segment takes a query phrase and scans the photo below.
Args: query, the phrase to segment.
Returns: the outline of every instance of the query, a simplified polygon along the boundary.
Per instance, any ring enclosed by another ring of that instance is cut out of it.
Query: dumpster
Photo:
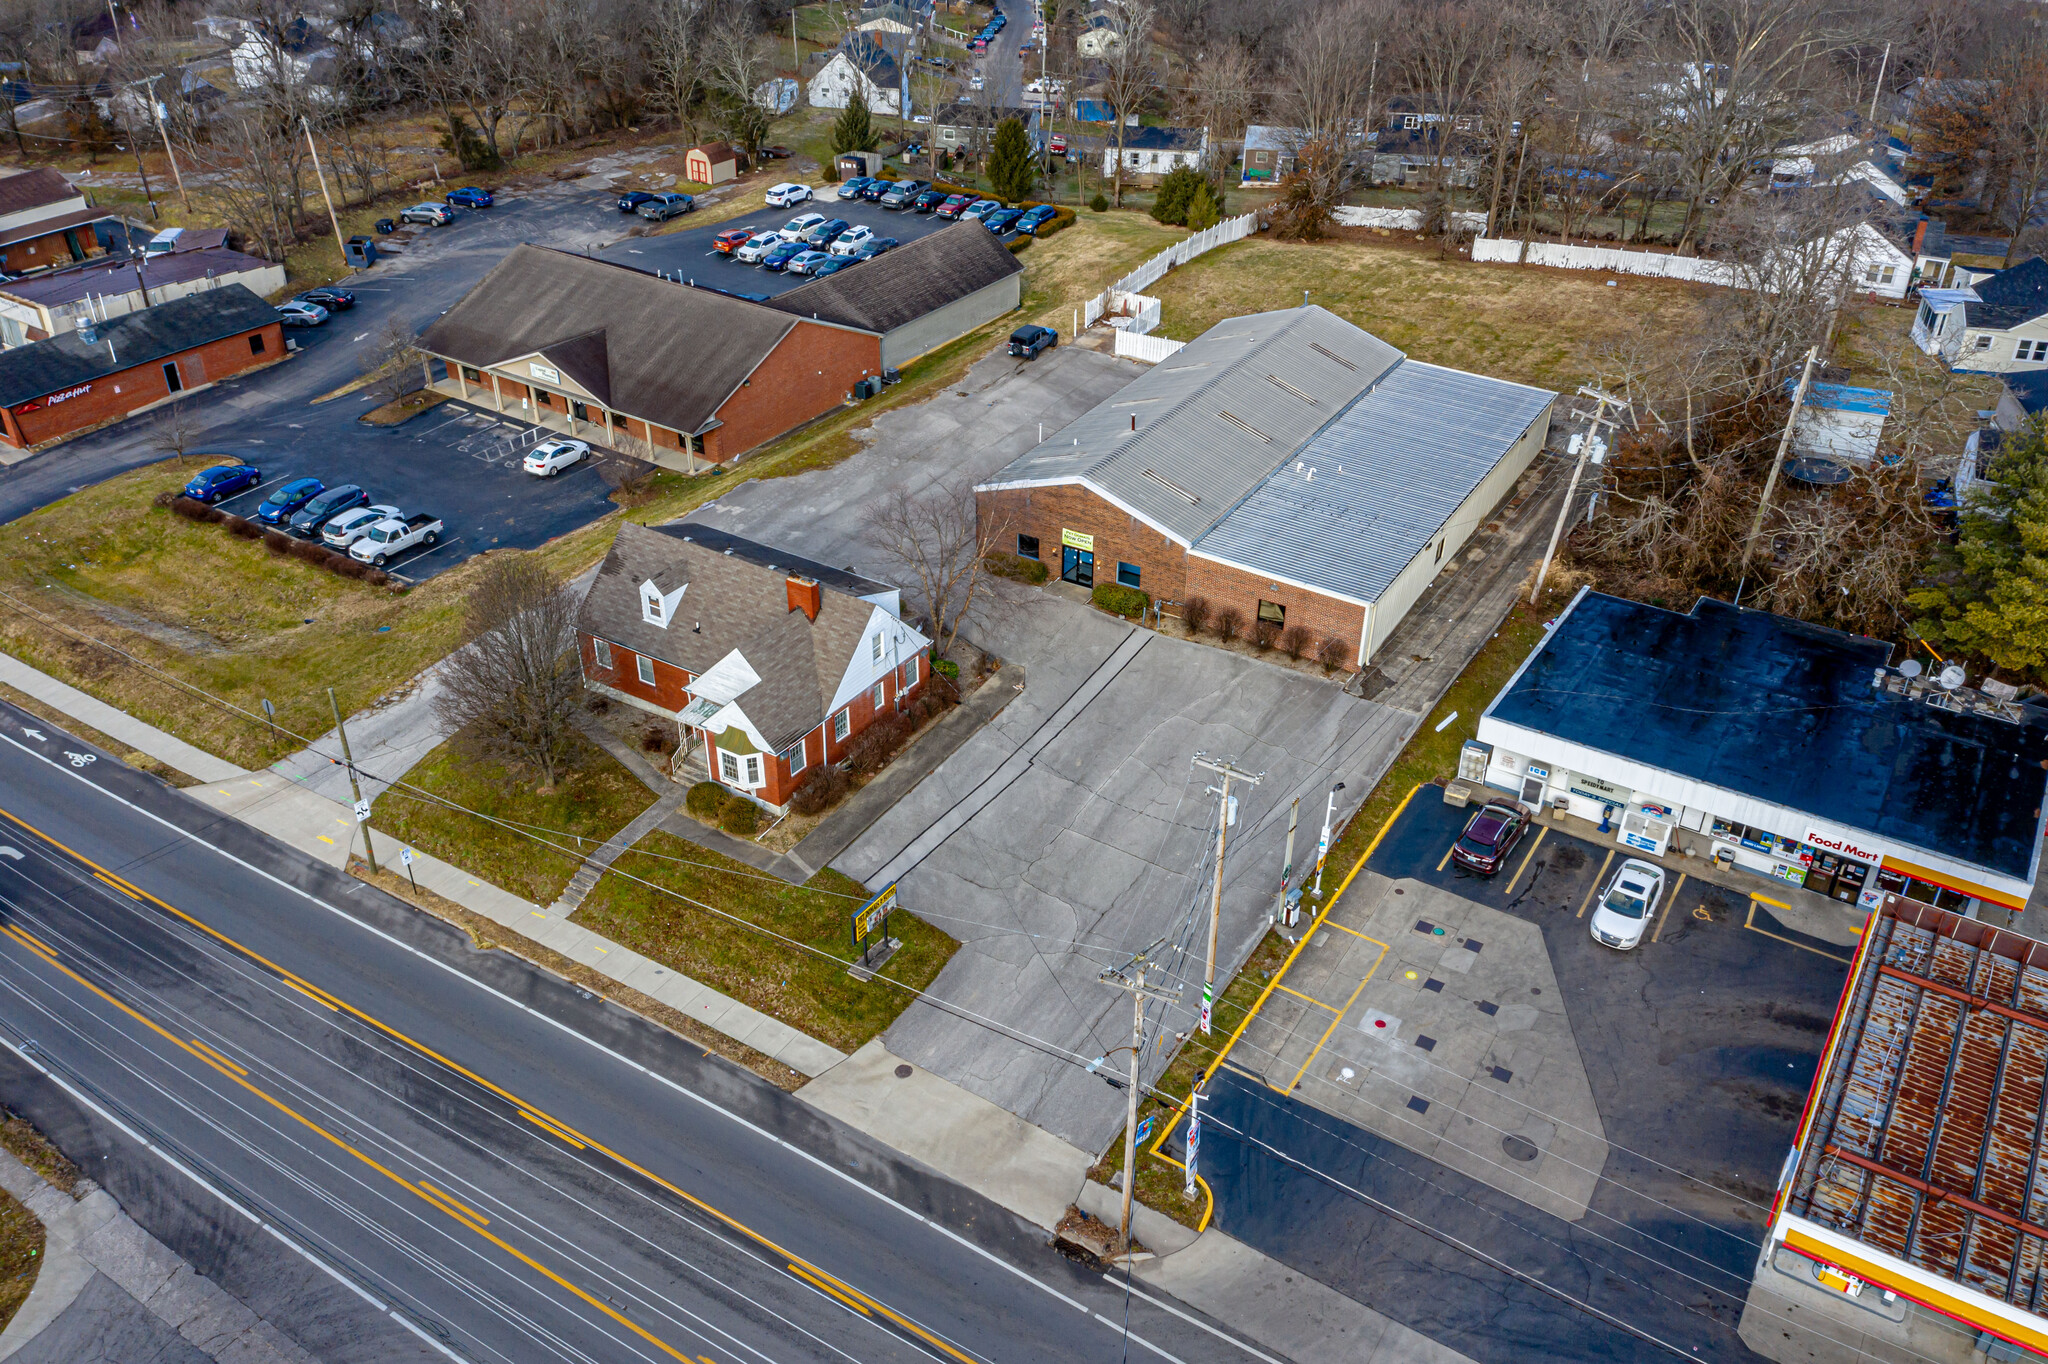
[[[375,262],[378,252],[374,240],[369,237],[361,235],[355,235],[348,238],[345,244],[345,257],[350,265],[360,269],[369,267]]]
[[[387,217],[376,221],[374,230],[381,235],[387,235],[393,233],[397,226],[396,221]]]

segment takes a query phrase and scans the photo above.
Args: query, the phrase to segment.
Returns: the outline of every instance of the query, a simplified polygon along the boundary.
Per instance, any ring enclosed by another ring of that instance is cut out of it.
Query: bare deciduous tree
[[[703,8],[693,0],[649,0],[645,36],[649,84],[658,108],[687,136],[696,138],[695,109],[704,76],[706,39]]]
[[[391,402],[424,386],[423,353],[418,349],[416,337],[410,325],[401,317],[393,316],[387,320],[375,338],[365,358],[363,373],[368,380],[367,389],[382,402]]]
[[[877,512],[870,526],[878,550],[903,573],[913,605],[925,614],[937,656],[947,656],[961,628],[987,606],[989,577],[983,560],[1000,547],[1007,535],[1007,523],[979,516],[970,480],[956,479],[939,483],[922,494],[898,493]]]
[[[441,669],[442,692],[433,702],[439,720],[457,733],[457,741],[480,756],[517,763],[537,772],[543,787],[552,788],[572,737],[572,714],[581,679],[574,624],[577,605],[573,595],[536,556],[519,554],[489,559],[468,601],[464,644]]]
[[[1152,93],[1157,83],[1156,58],[1151,36],[1156,14],[1148,0],[1106,0],[1120,25],[1121,41],[1111,45],[1101,62],[1098,87],[1110,110],[1115,151],[1112,202],[1121,207],[1124,178],[1127,119],[1135,115],[1140,104]]]
[[[1299,141],[1291,149],[1297,166],[1294,194],[1301,202],[1293,218],[1325,216],[1344,188],[1348,168],[1366,143],[1375,113],[1371,81],[1361,81],[1360,74],[1371,70],[1374,60],[1372,33],[1378,32],[1384,6],[1356,3],[1324,6],[1297,20],[1285,33],[1281,65],[1283,84],[1277,96],[1277,115]]]
[[[766,139],[774,114],[756,98],[756,92],[775,74],[776,56],[773,42],[761,31],[755,11],[741,0],[728,0],[710,15],[705,48],[704,78],[717,95],[729,136],[753,154]]]

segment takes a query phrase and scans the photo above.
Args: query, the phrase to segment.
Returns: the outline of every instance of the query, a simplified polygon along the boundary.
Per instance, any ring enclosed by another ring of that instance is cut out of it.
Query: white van
[[[179,240],[185,229],[179,228],[169,228],[157,233],[145,244],[144,251],[146,256],[168,254],[175,251]]]

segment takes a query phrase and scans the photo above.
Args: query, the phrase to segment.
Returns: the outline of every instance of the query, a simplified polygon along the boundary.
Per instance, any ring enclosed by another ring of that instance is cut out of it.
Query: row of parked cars
[[[355,296],[352,291],[330,287],[313,289],[299,293],[285,303],[273,306],[282,324],[291,327],[309,327],[322,325],[332,313],[350,310],[354,306]]]
[[[405,514],[397,505],[372,503],[370,492],[353,483],[329,487],[317,478],[303,477],[285,481],[259,504],[253,520],[307,540],[318,539],[331,549],[346,551],[354,558],[380,567],[405,550],[436,544],[444,523],[427,513]],[[242,462],[212,466],[193,477],[183,490],[187,497],[211,505],[258,487],[263,478],[260,468]]]
[[[729,259],[760,266],[771,271],[820,276],[878,256],[899,244],[896,238],[882,236],[869,227],[813,212],[802,214],[777,229],[743,227],[721,232],[714,239],[715,249]]]
[[[621,212],[632,213],[650,221],[664,221],[694,211],[694,197],[681,193],[661,193],[642,191],[629,191],[618,197],[617,206]]]

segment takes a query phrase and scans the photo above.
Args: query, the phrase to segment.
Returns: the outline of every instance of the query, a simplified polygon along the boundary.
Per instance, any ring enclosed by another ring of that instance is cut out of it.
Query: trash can
[[[371,266],[377,258],[377,248],[373,239],[362,235],[348,237],[344,247],[346,260],[354,268],[365,269]]]
[[[396,222],[388,217],[376,221],[375,226],[376,233],[387,235],[395,231],[397,226]]]

